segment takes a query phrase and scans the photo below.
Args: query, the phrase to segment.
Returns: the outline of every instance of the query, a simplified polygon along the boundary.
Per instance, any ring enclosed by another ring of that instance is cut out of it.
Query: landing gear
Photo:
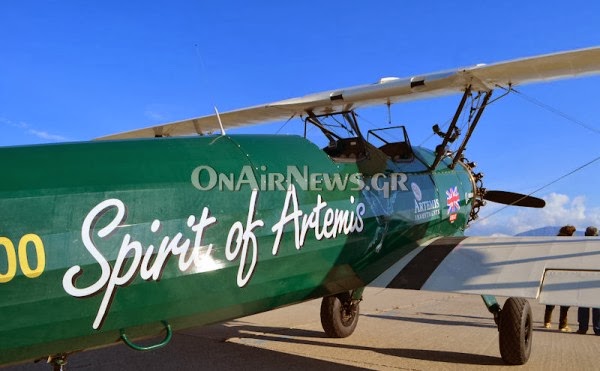
[[[526,299],[510,297],[506,301],[502,309],[497,302],[495,297],[490,295],[482,295],[482,298],[487,308],[494,316],[494,321],[498,327],[499,335],[499,345],[501,357],[505,363],[513,365],[521,365],[526,363],[530,356],[532,340],[532,313],[530,305]]]
[[[532,338],[532,313],[531,308],[527,300],[520,298],[514,298],[512,297],[507,299],[500,313],[498,328],[499,332],[499,343],[501,356],[505,363],[516,365],[521,365],[526,363],[530,357]]]
[[[358,323],[359,311],[359,306],[362,290],[360,294],[356,292],[346,292],[331,296],[324,297],[321,304],[320,314],[322,326],[328,337],[339,338],[347,337],[352,334]]]

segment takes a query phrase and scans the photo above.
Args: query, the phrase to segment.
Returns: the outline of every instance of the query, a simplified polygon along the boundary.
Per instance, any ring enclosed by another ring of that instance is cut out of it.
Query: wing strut
[[[493,90],[485,91],[483,100],[481,104],[474,109],[476,112],[474,117],[472,116],[473,110],[473,107],[469,118],[470,124],[463,140],[459,148],[456,152],[452,163],[450,167],[453,169],[458,161],[460,160],[463,152],[483,112],[486,107],[489,100],[492,94]],[[470,119],[473,117],[472,122]]]
[[[436,147],[436,157],[430,168],[432,171],[436,168],[444,157],[447,156],[451,158],[452,162],[449,166],[452,170],[458,162],[462,160],[464,151],[469,140],[479,121],[484,110],[488,104],[492,94],[493,90],[479,91],[475,97],[473,97],[473,92],[470,86],[466,88],[461,100],[448,129],[445,133],[441,131],[438,125],[434,125],[433,130],[436,134],[443,138],[442,143]],[[472,98],[469,110],[469,116],[467,122],[467,131],[463,137],[461,143],[455,153],[449,150],[448,144],[453,142],[461,136],[461,132],[457,125],[458,120],[465,109],[465,103],[470,96]]]
[[[458,107],[455,113],[451,123],[446,133],[441,132],[438,125],[434,125],[433,130],[434,132],[443,138],[442,143],[436,147],[436,157],[433,163],[430,168],[434,170],[440,162],[444,156],[446,156],[449,152],[447,147],[448,143],[453,143],[457,139],[460,134],[460,130],[456,126],[456,125],[465,105],[467,98],[471,93],[471,87],[469,86],[465,91],[462,97]]]

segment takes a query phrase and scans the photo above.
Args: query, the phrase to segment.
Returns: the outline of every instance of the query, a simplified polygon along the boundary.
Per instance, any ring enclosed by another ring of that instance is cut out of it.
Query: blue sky
[[[96,3],[77,1],[5,1],[0,3],[0,73],[0,146],[86,140],[111,133],[212,113],[213,104],[223,111],[321,91],[373,82],[384,76],[405,76],[570,49],[600,45],[600,5],[589,1],[571,1],[556,5],[543,1],[466,2],[386,1],[305,1],[301,2],[243,1],[106,1]],[[529,193],[600,155],[600,105],[597,98],[600,76],[520,87],[519,91],[593,128],[589,130],[546,109],[540,108],[516,94],[503,98],[487,109],[467,151],[467,157],[477,162],[485,175],[485,187]],[[580,229],[589,224],[600,224],[600,161],[535,194],[548,200],[549,206],[545,211],[504,210],[474,225],[473,234],[512,233],[548,224],[575,224]],[[438,143],[428,140],[433,123],[444,123],[452,116],[460,96],[392,106],[392,122],[407,125],[412,143],[432,147]],[[246,132],[298,132],[299,123],[290,123],[281,130],[281,124],[242,130]],[[371,124],[387,124],[386,109],[368,113]],[[495,206],[488,206],[482,215],[495,212]]]

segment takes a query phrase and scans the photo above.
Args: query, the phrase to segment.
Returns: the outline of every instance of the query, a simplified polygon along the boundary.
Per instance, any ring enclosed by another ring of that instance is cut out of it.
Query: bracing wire
[[[535,105],[561,117],[572,123],[580,126],[596,134],[600,134],[600,131],[594,127],[563,112],[558,109],[540,101],[517,90],[511,87],[510,87],[509,91],[513,91],[521,98]],[[546,184],[536,189],[526,196],[531,196],[536,193],[578,172],[600,160],[600,156],[599,156],[591,160],[562,175]],[[511,205],[505,205],[492,213],[482,218],[476,220],[475,222],[479,222],[483,220],[487,219],[509,207]]]
[[[600,134],[600,130],[578,119],[563,112],[558,109],[540,101],[519,91],[515,89],[511,90],[518,94],[516,95],[523,99],[563,118],[588,130],[596,134]]]
[[[293,116],[288,119],[288,120],[283,123],[275,133],[275,135],[279,134],[281,131],[282,130],[283,130],[292,119],[293,118],[295,117]]]
[[[538,188],[527,195],[527,196],[531,196],[536,193],[546,188],[579,171],[587,167],[600,160],[600,155],[594,159],[585,163],[585,164],[581,165],[567,173],[566,173],[550,182]],[[475,222],[479,222],[485,220],[502,211],[512,205],[505,205],[492,213],[486,216],[476,220]]]

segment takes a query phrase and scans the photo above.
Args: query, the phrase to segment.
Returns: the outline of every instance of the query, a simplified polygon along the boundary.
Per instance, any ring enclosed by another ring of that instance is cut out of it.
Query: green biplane
[[[124,342],[140,350],[166,345],[173,330],[225,321],[287,305],[322,297],[321,319],[325,332],[331,337],[349,337],[357,324],[362,291],[366,285],[480,294],[499,327],[500,353],[506,364],[522,364],[528,361],[532,340],[531,310],[526,298],[538,298],[542,303],[600,307],[600,240],[593,238],[465,238],[463,233],[486,200],[519,206],[543,207],[545,201],[531,196],[484,189],[474,164],[464,158],[464,149],[495,89],[509,90],[515,85],[600,73],[600,48],[596,47],[404,78],[385,78],[374,84],[323,92],[243,109],[113,135],[87,142],[1,148],[3,174],[0,196],[0,365],[44,358],[60,369],[72,352]],[[432,150],[412,145],[404,126],[363,132],[354,110],[371,105],[385,105],[449,94],[463,94],[449,128],[433,127],[441,142]],[[320,132],[326,145],[321,149],[303,136],[261,135],[225,135],[226,128],[293,119]],[[141,347],[131,340],[163,334],[166,339],[155,346]],[[466,132],[460,131],[456,123],[463,110],[471,110]],[[495,294],[510,297],[502,307],[495,301]]]

